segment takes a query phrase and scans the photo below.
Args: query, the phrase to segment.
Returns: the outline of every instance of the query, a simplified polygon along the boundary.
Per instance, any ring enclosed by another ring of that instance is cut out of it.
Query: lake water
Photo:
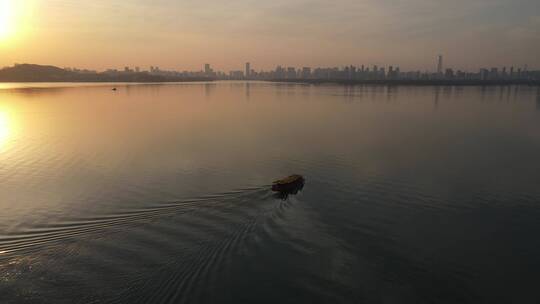
[[[132,85],[118,84],[115,92],[109,85],[43,84],[0,85],[0,303],[536,303],[540,302],[540,89],[533,87],[407,87],[280,84],[254,82]],[[271,181],[295,173],[305,175],[306,183],[302,192],[283,199],[270,192]]]

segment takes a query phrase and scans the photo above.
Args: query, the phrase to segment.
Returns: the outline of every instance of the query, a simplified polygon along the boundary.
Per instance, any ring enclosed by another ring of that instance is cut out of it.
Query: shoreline
[[[217,79],[197,78],[190,78],[188,79],[176,79],[154,80],[124,80],[120,79],[102,80],[94,80],[90,79],[88,80],[84,79],[78,80],[27,80],[23,79],[15,80],[10,80],[0,79],[0,83],[102,83],[106,84],[123,83],[171,83],[194,82],[213,82]]]
[[[483,80],[485,81],[477,80],[355,80],[333,79],[324,80],[322,79],[293,79],[239,80],[217,79],[184,79],[180,80],[176,79],[143,81],[130,80],[126,81],[102,80],[34,80],[0,80],[0,84],[79,84],[112,85],[147,84],[163,84],[198,83],[235,82],[261,82],[281,84],[298,84],[321,85],[364,85],[387,86],[461,86],[465,87],[478,86],[534,86],[540,86],[540,80]]]
[[[540,80],[388,80],[359,80],[337,79],[274,79],[270,80],[264,80],[268,82],[279,83],[288,83],[307,84],[318,85],[327,84],[350,85],[369,85],[400,86],[508,86],[515,85],[540,86]]]

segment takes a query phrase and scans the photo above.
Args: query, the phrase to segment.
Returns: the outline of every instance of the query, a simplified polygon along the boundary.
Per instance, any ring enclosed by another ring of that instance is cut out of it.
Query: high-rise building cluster
[[[303,67],[299,68],[279,65],[274,70],[255,70],[250,62],[245,63],[244,69],[232,70],[227,73],[215,70],[208,63],[204,64],[203,69],[198,71],[165,71],[152,65],[147,73],[156,75],[180,77],[193,77],[223,80],[339,80],[376,80],[407,80],[411,81],[448,80],[476,80],[480,81],[499,80],[540,80],[540,71],[529,71],[527,66],[519,67],[501,67],[483,68],[474,72],[444,68],[443,63],[443,55],[438,55],[435,67],[435,72],[421,71],[402,71],[399,66],[361,65],[350,65],[342,67]],[[143,72],[137,67],[133,69],[126,66],[123,71],[113,70],[107,70],[108,73],[124,73]]]
[[[204,74],[199,76],[213,77],[218,79],[231,80],[285,80],[296,79],[300,80],[304,79],[337,80],[517,80],[540,79],[540,72],[536,71],[528,71],[527,66],[521,67],[483,68],[476,72],[472,72],[448,68],[444,69],[443,62],[443,55],[437,56],[436,72],[418,71],[401,71],[400,66],[387,66],[387,67],[376,65],[369,66],[363,65],[356,66],[352,65],[341,67],[319,67],[315,68],[307,67],[298,68],[294,67],[286,67],[279,65],[273,70],[266,71],[262,70],[257,71],[251,68],[251,63],[246,63],[244,71],[240,70],[233,70],[228,73],[214,72],[209,65],[205,65]]]

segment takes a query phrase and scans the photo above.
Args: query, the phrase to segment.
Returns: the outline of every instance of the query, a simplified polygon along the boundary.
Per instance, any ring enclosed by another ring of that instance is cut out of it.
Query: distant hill
[[[53,66],[29,64],[19,64],[12,67],[8,67],[0,70],[0,81],[7,82],[24,82],[47,81],[47,82],[64,81],[71,79],[77,76],[76,73],[72,72]]]
[[[120,72],[110,73],[104,72],[100,73],[94,72],[80,72],[72,71],[49,65],[23,64],[17,64],[13,66],[0,69],[0,82],[169,82],[192,81],[202,81],[213,80],[206,78],[189,78],[177,76],[161,75],[156,75],[145,72]]]

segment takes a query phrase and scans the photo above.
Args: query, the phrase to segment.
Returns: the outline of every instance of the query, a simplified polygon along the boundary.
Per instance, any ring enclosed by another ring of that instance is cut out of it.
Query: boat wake
[[[49,246],[55,246],[67,241],[81,239],[89,236],[96,237],[101,237],[103,233],[110,233],[123,230],[133,226],[140,225],[151,222],[161,217],[170,217],[188,213],[201,212],[205,210],[225,210],[232,207],[239,207],[238,204],[245,203],[254,199],[259,200],[269,198],[271,194],[266,186],[235,191],[193,199],[156,204],[148,207],[125,211],[112,214],[82,218],[73,218],[45,226],[37,226],[27,230],[0,236],[0,259],[24,254],[43,249]]]
[[[267,185],[186,200],[168,202],[112,214],[60,221],[45,227],[33,227],[26,231],[0,236],[0,280],[25,281],[29,289],[48,290],[44,282],[63,282],[63,289],[78,295],[82,302],[131,303],[167,303],[212,302],[210,289],[215,290],[220,288],[222,282],[226,282],[233,263],[241,262],[245,257],[259,256],[269,243],[289,240],[289,230],[284,225],[287,215],[298,202],[296,197],[285,198],[276,196]],[[94,276],[98,277],[103,273],[107,273],[107,279],[94,279],[92,285],[85,286],[77,285],[88,280]],[[15,292],[5,284],[0,286],[0,291]],[[295,247],[302,242],[290,241]],[[12,279],[13,274],[17,274],[17,280]]]

